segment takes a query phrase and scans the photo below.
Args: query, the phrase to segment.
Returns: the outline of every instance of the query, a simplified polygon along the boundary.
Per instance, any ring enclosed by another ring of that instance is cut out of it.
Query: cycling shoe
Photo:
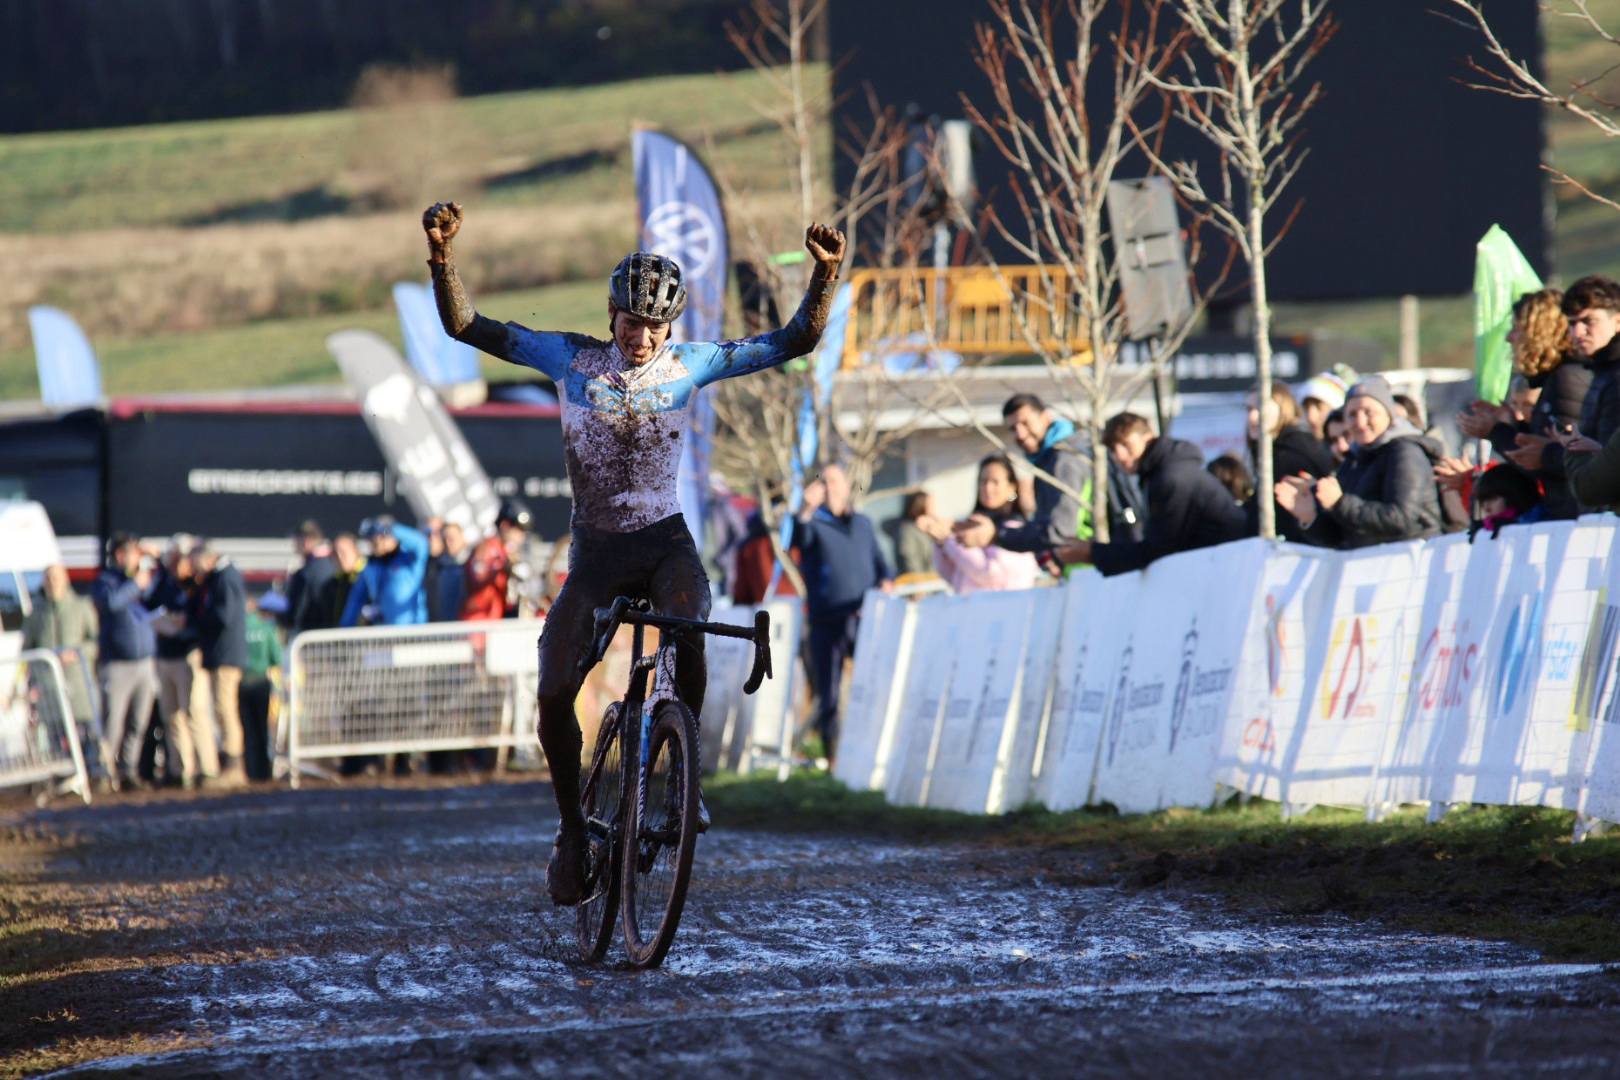
[[[547,891],[556,906],[576,906],[583,900],[584,887],[584,872],[585,838],[583,832],[567,832],[559,830],[554,840],[554,848],[546,873]]]

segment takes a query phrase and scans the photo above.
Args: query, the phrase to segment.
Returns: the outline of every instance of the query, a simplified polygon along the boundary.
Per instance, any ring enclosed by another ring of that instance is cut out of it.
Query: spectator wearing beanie
[[[1314,482],[1298,477],[1283,477],[1274,491],[1281,507],[1295,518],[1311,543],[1338,548],[1354,548],[1439,535],[1442,513],[1432,469],[1444,450],[1428,441],[1402,415],[1388,382],[1374,375],[1359,382],[1351,391],[1344,408],[1352,440],[1350,453],[1335,475]]]
[[[1258,462],[1259,442],[1263,430],[1272,443],[1273,474],[1276,478],[1303,477],[1313,481],[1334,473],[1336,466],[1327,444],[1299,425],[1300,417],[1292,395],[1284,385],[1274,382],[1270,399],[1263,410],[1257,391],[1251,392],[1248,403],[1247,422],[1247,438],[1251,459]],[[1306,542],[1303,530],[1295,520],[1278,505],[1276,515],[1278,535],[1283,539],[1298,543]],[[1258,535],[1259,504],[1255,497],[1245,500],[1249,534]],[[1330,413],[1324,420],[1324,432],[1329,420],[1336,413]]]

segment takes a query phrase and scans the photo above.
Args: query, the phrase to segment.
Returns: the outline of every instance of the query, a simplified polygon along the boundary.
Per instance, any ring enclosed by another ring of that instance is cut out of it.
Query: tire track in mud
[[[1395,932],[1339,919],[1286,920],[1245,915],[1195,895],[1099,886],[1084,853],[933,846],[726,831],[723,822],[699,843],[696,876],[680,934],[662,971],[629,971],[616,944],[606,964],[586,965],[573,956],[571,915],[543,902],[542,869],[554,823],[540,785],[498,784],[468,788],[359,788],[147,801],[25,815],[30,828],[77,840],[54,852],[0,862],[10,877],[32,872],[65,907],[93,904],[116,929],[92,935],[72,977],[42,978],[0,992],[0,1015],[40,1017],[74,1007],[80,1023],[25,1028],[17,1045],[34,1047],[65,1036],[138,1040],[178,1036],[183,1048],[85,1061],[64,1076],[141,1070],[145,1075],[520,1074],[564,1062],[571,1075],[616,1075],[658,1066],[683,1072],[912,1074],[924,1068],[961,1073],[1060,1071],[1070,1075],[1452,1074],[1614,1071],[1620,1056],[1620,979],[1601,965],[1547,965],[1519,946]],[[118,920],[118,897],[161,884],[171,897],[166,919]]]

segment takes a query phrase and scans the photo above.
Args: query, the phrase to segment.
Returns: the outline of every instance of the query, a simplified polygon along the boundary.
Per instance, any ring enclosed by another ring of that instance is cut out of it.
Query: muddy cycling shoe
[[[697,833],[701,835],[709,830],[711,823],[711,818],[700,788],[699,787],[698,797],[697,820]]]
[[[583,831],[569,832],[559,829],[554,840],[554,848],[546,873],[547,890],[554,904],[558,906],[576,906],[582,901],[584,890],[585,837]]]

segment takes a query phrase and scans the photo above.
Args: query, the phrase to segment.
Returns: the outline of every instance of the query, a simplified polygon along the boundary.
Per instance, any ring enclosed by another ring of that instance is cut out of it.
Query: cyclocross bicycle
[[[672,694],[675,641],[696,633],[750,640],[754,647],[753,668],[743,690],[751,695],[771,673],[768,612],[758,611],[752,628],[652,614],[648,602],[620,597],[609,608],[596,610],[592,652],[580,666],[585,671],[604,657],[620,624],[633,626],[632,662],[626,696],[606,708],[580,794],[587,836],[584,898],[576,910],[576,939],[582,954],[593,961],[605,955],[618,913],[622,913],[625,949],[633,965],[645,968],[660,965],[673,939],[684,905],[699,826],[699,752],[697,723],[688,707],[672,695],[649,705],[646,691],[655,671],[663,671]],[[658,651],[644,656],[645,628],[660,630]]]

